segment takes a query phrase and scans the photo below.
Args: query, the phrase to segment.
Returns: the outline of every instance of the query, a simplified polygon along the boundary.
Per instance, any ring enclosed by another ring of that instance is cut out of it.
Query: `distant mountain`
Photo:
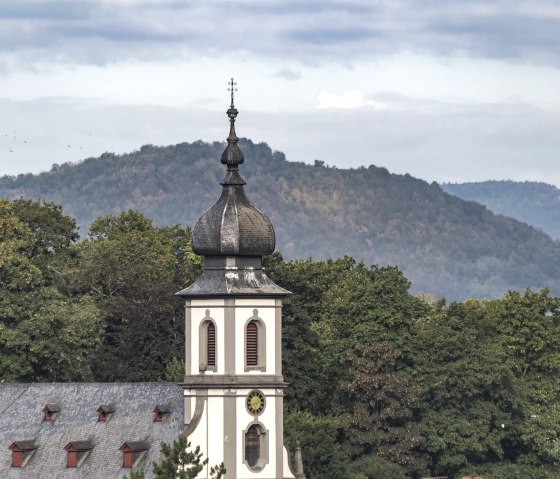
[[[247,181],[246,189],[250,199],[270,217],[276,229],[278,249],[286,258],[324,258],[351,255],[370,264],[397,264],[413,282],[413,290],[458,299],[469,297],[497,297],[509,289],[517,289],[549,287],[554,294],[560,294],[560,247],[546,235],[518,221],[494,214],[480,204],[462,200],[446,193],[435,183],[430,184],[407,175],[393,175],[383,168],[339,169],[288,162],[282,153],[272,151],[266,144],[240,140],[246,160],[240,171]],[[77,218],[83,235],[90,221],[99,215],[114,214],[129,208],[141,210],[159,225],[176,224],[193,225],[199,215],[215,201],[219,194],[219,182],[224,176],[224,167],[218,162],[225,144],[216,142],[211,144],[199,142],[166,147],[143,146],[139,151],[123,155],[106,154],[75,164],[54,165],[49,172],[0,178],[0,196],[12,199],[21,196],[52,201],[62,204],[66,213]]]
[[[440,185],[443,190],[460,198],[471,201],[475,201],[484,205],[493,212],[512,217],[544,231],[555,239],[560,239],[560,190],[552,185],[540,182],[488,181],[483,182],[463,183],[449,183]]]

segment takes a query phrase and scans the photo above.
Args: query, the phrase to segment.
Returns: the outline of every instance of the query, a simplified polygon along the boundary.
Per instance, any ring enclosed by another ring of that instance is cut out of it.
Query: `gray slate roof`
[[[51,383],[47,384],[0,384],[0,479],[39,479],[118,479],[130,473],[130,469],[122,469],[122,453],[118,449],[126,442],[147,441],[149,447],[139,466],[143,467],[147,478],[152,478],[151,463],[160,459],[160,442],[171,442],[177,438],[184,428],[183,391],[176,383]],[[63,448],[69,443],[77,441],[90,441],[95,445],[81,467],[66,469],[67,453]],[[25,468],[12,468],[10,446],[13,442],[33,440],[38,447]],[[43,421],[43,410],[45,404],[58,404],[61,409],[54,421]],[[107,422],[98,422],[98,407],[103,404],[115,405],[115,411]],[[154,422],[153,410],[157,404],[169,404],[170,412],[162,422]]]

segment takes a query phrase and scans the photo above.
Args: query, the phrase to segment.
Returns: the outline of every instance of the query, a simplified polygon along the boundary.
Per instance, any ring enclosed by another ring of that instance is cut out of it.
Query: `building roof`
[[[132,471],[122,468],[123,454],[119,449],[123,444],[146,443],[149,447],[139,465],[144,468],[147,478],[152,478],[151,463],[160,459],[160,443],[174,441],[184,429],[183,389],[174,383],[59,383],[37,384],[5,384],[0,384],[0,475],[1,479],[24,478],[74,479],[81,478],[121,478]],[[9,448],[14,442],[21,444],[34,444],[37,448],[28,463],[22,469],[11,467],[11,452]],[[86,460],[77,468],[67,468],[67,453],[63,448],[70,443],[81,445],[91,443],[93,447]],[[55,404],[61,407],[54,421],[43,421],[43,408],[48,404]],[[98,421],[98,407],[107,404],[114,405],[115,411],[107,422]],[[162,404],[169,405],[170,412],[162,422],[154,422],[154,407]]]

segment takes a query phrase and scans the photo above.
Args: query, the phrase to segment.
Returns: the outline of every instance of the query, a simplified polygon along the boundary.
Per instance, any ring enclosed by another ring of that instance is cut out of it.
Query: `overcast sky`
[[[0,0],[0,175],[49,170],[52,164],[78,160],[108,151],[129,152],[147,144],[165,145],[194,140],[221,141],[227,136],[228,79],[233,75],[237,82],[238,134],[257,142],[266,141],[273,149],[285,152],[288,160],[312,163],[316,158],[341,168],[372,164],[432,181],[473,181],[489,179],[538,180],[560,185],[560,1],[372,0],[225,0],[221,1],[139,0]]]

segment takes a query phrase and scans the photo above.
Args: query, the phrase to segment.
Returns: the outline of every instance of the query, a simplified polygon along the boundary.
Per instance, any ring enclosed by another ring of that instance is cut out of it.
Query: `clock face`
[[[262,413],[265,407],[265,400],[264,396],[261,392],[257,391],[251,391],[247,397],[246,403],[248,411],[252,414],[255,415]]]

